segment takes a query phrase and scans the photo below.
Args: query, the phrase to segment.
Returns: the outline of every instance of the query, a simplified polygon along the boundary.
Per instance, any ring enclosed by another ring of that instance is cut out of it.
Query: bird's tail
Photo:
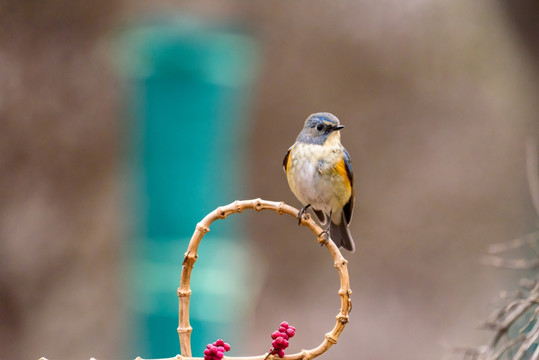
[[[330,230],[330,237],[338,247],[342,247],[347,250],[351,252],[355,252],[355,247],[354,242],[343,214],[341,221],[338,225],[331,221]]]

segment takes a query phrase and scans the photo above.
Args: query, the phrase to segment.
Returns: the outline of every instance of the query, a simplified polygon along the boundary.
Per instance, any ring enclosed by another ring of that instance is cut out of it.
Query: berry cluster
[[[280,324],[279,330],[271,334],[272,339],[273,339],[272,343],[272,347],[270,350],[270,354],[277,355],[281,358],[285,356],[284,350],[289,346],[289,339],[295,335],[295,327],[291,326],[285,321]]]
[[[206,350],[204,350],[204,360],[220,360],[224,357],[224,352],[226,352],[230,350],[230,346],[227,342],[226,344],[222,339],[218,340],[212,344],[208,344]]]

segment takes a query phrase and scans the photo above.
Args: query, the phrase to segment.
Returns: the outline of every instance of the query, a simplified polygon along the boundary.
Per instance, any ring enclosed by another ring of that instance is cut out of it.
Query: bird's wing
[[[293,147],[294,146],[291,146],[286,153],[283,160],[283,170],[286,172],[288,168],[289,156],[291,151]]]
[[[347,150],[343,146],[343,156],[347,175],[350,182],[351,188],[351,195],[349,201],[344,205],[343,210],[345,219],[347,224],[351,221],[352,214],[354,202],[354,196],[353,175],[353,171],[351,163],[351,158]]]

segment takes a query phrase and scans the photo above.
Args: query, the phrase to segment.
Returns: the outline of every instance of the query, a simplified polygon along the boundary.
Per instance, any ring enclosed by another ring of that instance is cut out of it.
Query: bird
[[[353,173],[350,155],[341,143],[340,131],[344,128],[335,115],[327,112],[320,112],[309,115],[295,142],[287,151],[283,160],[283,166],[290,189],[303,206],[298,215],[298,224],[308,208],[312,208],[322,225],[327,225],[323,233],[337,245],[351,252],[355,252],[355,245],[349,229],[354,203],[354,196]]]

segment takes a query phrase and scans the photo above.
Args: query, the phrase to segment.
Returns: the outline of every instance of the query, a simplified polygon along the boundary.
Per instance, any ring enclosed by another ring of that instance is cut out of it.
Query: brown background
[[[30,359],[45,356],[51,359],[120,359],[124,353],[122,280],[119,267],[125,236],[123,220],[124,186],[117,176],[122,160],[123,138],[120,87],[105,45],[118,27],[151,12],[182,11],[216,21],[243,23],[261,44],[261,71],[255,89],[247,173],[251,182],[243,198],[259,197],[299,205],[290,192],[279,164],[310,112],[331,111],[346,125],[342,139],[353,158],[357,195],[352,230],[358,251],[348,255],[354,306],[350,323],[333,349],[323,358],[393,359],[439,358],[448,352],[441,344],[480,344],[486,334],[477,332],[473,326],[486,314],[499,289],[512,289],[519,274],[487,268],[477,261],[488,245],[520,236],[535,229],[535,216],[527,188],[524,164],[524,142],[527,136],[537,137],[539,107],[537,1],[344,1],[196,1],[95,1],[82,3],[60,0],[46,2],[0,0],[0,359]],[[263,353],[274,324],[286,318],[299,329],[291,350],[316,346],[333,324],[338,308],[338,282],[328,254],[292,222],[265,213],[247,218],[260,286],[244,345],[248,354]]]

